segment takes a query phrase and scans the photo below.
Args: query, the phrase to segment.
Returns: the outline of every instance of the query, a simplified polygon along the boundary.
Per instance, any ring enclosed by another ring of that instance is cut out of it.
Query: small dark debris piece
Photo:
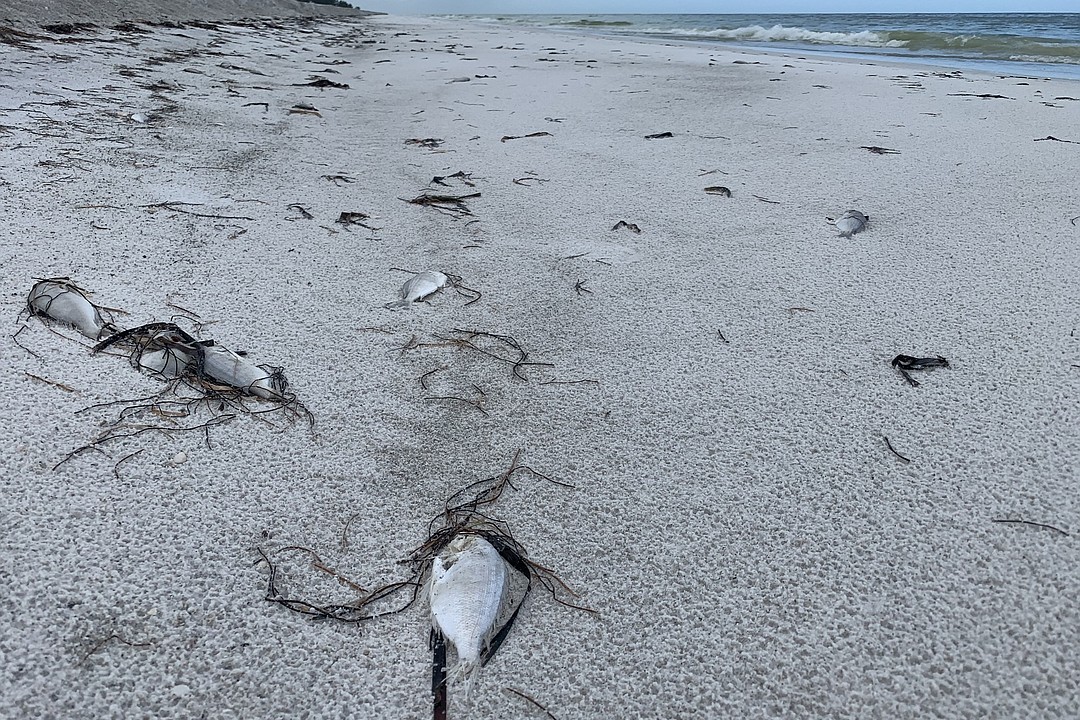
[[[444,142],[444,140],[435,138],[425,138],[421,139],[415,138],[405,140],[405,145],[414,145],[429,149],[434,149],[440,147]]]
[[[736,60],[732,62],[735,64],[749,65],[754,64],[762,64],[761,62],[755,61]]]
[[[501,142],[505,142],[509,140],[538,137],[545,136],[552,136],[552,134],[548,132],[544,131],[530,133],[522,136],[504,136],[501,138]]]
[[[622,228],[626,228],[637,234],[641,233],[640,227],[636,224],[620,220],[611,228],[612,232]]]
[[[645,136],[645,139],[660,139],[673,138],[674,136],[672,132],[663,132],[659,133],[651,134]]]
[[[341,83],[335,82],[324,77],[315,75],[309,77],[309,82],[292,84],[295,86],[306,86],[320,88],[328,88],[348,89],[349,85],[345,83]]]
[[[712,186],[704,188],[704,191],[709,194],[719,195],[730,198],[732,195],[730,189],[724,186]]]
[[[865,149],[872,153],[882,155],[900,154],[899,151],[878,146],[861,146],[860,145],[861,149]]]
[[[1055,141],[1065,143],[1076,144],[1080,144],[1080,141],[1065,140],[1057,138],[1049,135],[1043,138],[1038,138],[1033,141]]]
[[[294,210],[300,213],[300,216],[304,219],[314,219],[314,215],[306,208],[302,204],[294,203],[287,206],[287,209]]]
[[[891,362],[892,367],[904,370],[920,370],[941,367],[950,367],[949,363],[943,356],[938,356],[931,358],[918,358],[901,354],[893,358]]]
[[[313,105],[305,103],[299,103],[292,106],[289,111],[290,114],[310,114],[322,117],[318,109]]]
[[[998,94],[990,94],[986,93],[982,94],[972,93],[949,93],[950,96],[958,96],[973,97],[987,99],[1005,99],[1014,100],[1012,98]]]
[[[371,218],[367,213],[343,211],[335,222],[344,225],[357,225],[369,229],[376,229],[362,222]]]
[[[352,177],[344,175],[323,175],[322,178],[330,181],[339,186],[343,184],[349,184],[354,182],[357,180]]]

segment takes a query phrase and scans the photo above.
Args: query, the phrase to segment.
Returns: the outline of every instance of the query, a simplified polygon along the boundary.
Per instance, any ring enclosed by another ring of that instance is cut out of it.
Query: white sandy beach
[[[457,21],[385,17],[297,25],[161,28],[0,45],[0,310],[12,334],[34,277],[72,276],[125,327],[194,312],[207,324],[200,334],[282,367],[317,426],[242,415],[203,434],[147,432],[59,462],[117,418],[118,407],[78,410],[160,390],[120,357],[91,354],[85,337],[28,319],[16,342],[0,342],[3,445],[0,498],[0,716],[14,718],[430,718],[431,708],[427,605],[358,626],[314,621],[264,600],[269,575],[258,549],[277,559],[285,594],[331,603],[357,596],[288,546],[307,546],[342,575],[369,588],[409,574],[398,562],[426,539],[427,522],[460,487],[506,470],[513,456],[575,490],[522,476],[493,510],[536,561],[557,571],[599,618],[533,593],[465,709],[451,690],[451,718],[543,718],[545,713],[504,688],[528,693],[560,720],[615,718],[1074,718],[1080,715],[1080,315],[1080,143],[1080,126],[1080,84],[562,34]],[[458,328],[513,336],[540,366],[515,381],[507,364],[451,347],[413,347]],[[475,304],[448,289],[404,313],[384,310],[408,275],[391,268],[446,270],[483,294]],[[461,219],[404,202],[426,189],[479,194]],[[912,388],[888,363],[899,354],[946,357],[952,367],[917,374]],[[853,207],[871,216],[868,230],[845,240],[826,222]],[[334,223],[342,212],[364,212],[374,230]],[[476,183],[438,187],[429,180],[461,171]],[[319,73],[349,89],[297,86]],[[317,106],[320,115],[289,113],[297,102]],[[405,141],[442,139],[432,150]]]

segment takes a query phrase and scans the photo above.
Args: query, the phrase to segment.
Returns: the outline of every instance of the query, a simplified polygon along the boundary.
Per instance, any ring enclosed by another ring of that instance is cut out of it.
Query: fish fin
[[[409,309],[412,303],[406,299],[400,300],[385,304],[384,307],[387,309],[396,311],[399,310],[405,310]]]
[[[447,712],[446,644],[445,639],[437,630],[432,629],[431,636],[431,643],[433,652],[432,671],[433,715],[434,720],[446,720]]]

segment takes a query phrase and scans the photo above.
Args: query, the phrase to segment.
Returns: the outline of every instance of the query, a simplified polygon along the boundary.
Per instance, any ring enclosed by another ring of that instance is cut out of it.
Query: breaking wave
[[[867,47],[903,47],[906,43],[901,40],[893,40],[888,33],[870,31],[848,32],[839,32],[817,31],[799,27],[776,25],[767,28],[759,24],[731,29],[720,28],[707,30],[690,28],[644,28],[638,32],[645,34],[651,34],[759,42],[792,42]]]

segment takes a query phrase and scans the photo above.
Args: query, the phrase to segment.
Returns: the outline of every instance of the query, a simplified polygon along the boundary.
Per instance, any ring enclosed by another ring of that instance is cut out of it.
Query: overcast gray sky
[[[868,12],[865,0],[746,0],[508,0],[348,0],[358,7],[398,14],[450,14],[461,13],[490,15],[524,13],[560,14],[567,13],[726,13]],[[873,4],[873,12],[1076,12],[1080,5],[1076,0],[1037,0],[1033,2],[1021,0],[895,0]]]

